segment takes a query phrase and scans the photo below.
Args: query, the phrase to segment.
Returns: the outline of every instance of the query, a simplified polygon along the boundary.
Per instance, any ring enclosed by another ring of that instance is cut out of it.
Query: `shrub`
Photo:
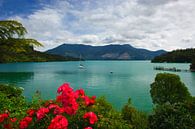
[[[11,118],[14,117],[22,118],[25,113],[25,111],[28,107],[28,105],[26,101],[25,100],[24,96],[22,96],[22,91],[24,91],[20,88],[18,88],[14,86],[6,85],[2,85],[1,83],[0,88],[0,114],[6,112],[11,112],[10,116]]]
[[[16,86],[6,85],[0,84],[0,92],[4,94],[9,98],[16,97],[20,97],[22,94],[23,90],[20,88],[14,87]]]
[[[167,102],[172,104],[175,103],[179,102],[183,102],[191,98],[190,94],[187,88],[184,83],[181,82],[179,76],[174,74],[164,73],[160,73],[156,75],[155,82],[151,84],[151,89],[150,91],[152,99],[154,104],[162,104],[167,103]]]
[[[29,128],[44,129],[46,128],[51,129],[56,129],[60,128],[67,129],[65,128],[72,129],[103,129],[130,129],[133,127],[127,121],[123,119],[121,113],[113,109],[112,105],[107,102],[104,97],[102,97],[96,100],[95,96],[90,97],[85,94],[84,90],[80,89],[80,90],[73,91],[73,89],[66,83],[58,88],[58,95],[55,100],[47,100],[45,101],[41,100],[39,92],[36,93],[32,102],[32,103],[28,104],[25,108],[21,105],[19,106],[23,107],[21,111],[15,110],[6,110],[10,107],[3,105],[4,112],[0,113],[0,127],[5,128],[16,128],[25,129]],[[11,116],[17,112],[17,118]],[[7,101],[8,99],[7,97],[5,103],[12,103]],[[20,109],[15,107],[12,105],[14,109]],[[14,98],[18,98],[22,96],[17,97],[11,97]],[[23,102],[24,98],[19,98],[22,100]],[[5,96],[6,98],[6,94],[2,94]],[[14,119],[15,121],[11,120]]]
[[[190,111],[186,108],[185,107],[183,103],[177,103],[173,104],[168,104],[158,105],[155,110],[155,114],[149,116],[150,126],[151,129],[193,129],[194,126],[194,122],[190,113]]]
[[[148,122],[147,115],[145,113],[138,111],[133,107],[131,103],[131,99],[129,99],[127,104],[125,105],[124,106],[122,110],[122,115],[124,120],[126,120],[131,126],[132,124],[132,128],[135,129],[148,129],[149,124]]]

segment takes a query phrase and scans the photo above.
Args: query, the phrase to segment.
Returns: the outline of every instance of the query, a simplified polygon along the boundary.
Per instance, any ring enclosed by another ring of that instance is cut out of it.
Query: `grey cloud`
[[[160,49],[172,50],[178,48],[195,47],[195,27],[195,0],[105,0],[99,0],[94,2],[93,0],[86,0],[81,8],[74,8],[79,5],[72,5],[71,2],[61,0],[54,4],[41,9],[26,17],[17,17],[27,28],[29,31],[29,36],[43,42],[47,49],[54,47],[64,42],[73,43],[82,43],[94,45],[99,45],[113,43],[131,43],[133,46],[145,48],[153,50]],[[91,6],[95,3],[95,7]],[[70,19],[70,14],[73,19]]]
[[[138,0],[138,3],[143,5],[152,6],[156,6],[166,4],[166,3],[178,1],[179,0]]]

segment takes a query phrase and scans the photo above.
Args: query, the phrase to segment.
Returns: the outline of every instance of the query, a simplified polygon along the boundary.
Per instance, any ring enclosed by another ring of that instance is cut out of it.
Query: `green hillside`
[[[77,58],[67,57],[65,57],[57,55],[47,54],[42,52],[36,51],[27,52],[15,53],[2,53],[2,50],[0,53],[0,63],[4,63],[21,62],[41,62],[58,61],[73,61],[78,60]]]
[[[195,60],[195,48],[192,48],[188,49],[184,49],[176,50],[163,54],[159,56],[157,56],[150,62],[157,63],[167,62],[170,63],[172,62],[177,63],[191,63],[194,58]]]

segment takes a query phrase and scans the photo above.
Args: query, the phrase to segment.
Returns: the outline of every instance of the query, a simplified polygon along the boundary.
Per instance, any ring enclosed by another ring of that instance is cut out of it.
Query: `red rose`
[[[62,115],[58,115],[54,118],[53,118],[49,126],[48,125],[48,129],[67,129],[68,124],[68,120],[63,116]]]
[[[36,111],[37,110],[32,109],[28,109],[30,110],[27,110],[27,114],[32,117]]]
[[[6,113],[2,114],[0,114],[0,123],[4,121],[4,119],[8,118],[10,116]]]
[[[86,112],[88,113],[85,113],[83,117],[84,119],[88,118],[91,125],[92,124],[93,124],[98,121],[98,119],[95,113],[91,112]]]
[[[46,113],[50,112],[49,111],[49,110],[50,109],[46,108],[43,107],[39,109],[36,114],[37,115],[37,119],[40,120],[45,117]]]

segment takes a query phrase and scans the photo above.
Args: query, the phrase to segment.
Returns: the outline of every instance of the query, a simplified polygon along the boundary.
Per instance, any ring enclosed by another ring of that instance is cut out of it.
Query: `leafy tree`
[[[3,20],[5,21],[0,21],[0,50],[4,52],[25,52],[31,49],[27,49],[34,46],[42,46],[42,44],[37,41],[38,40],[32,39],[25,39],[24,37],[27,32],[27,31],[23,25],[20,22],[12,20]]]
[[[177,103],[173,104],[168,104],[158,105],[155,110],[155,114],[149,116],[150,128],[153,129],[193,129],[193,128],[195,125],[194,120],[193,120],[189,110],[187,109],[183,103]]]
[[[190,66],[190,70],[193,71],[195,71],[195,59],[194,59],[191,64]]]
[[[162,73],[158,73],[155,79],[155,82],[151,84],[151,89],[150,91],[152,99],[154,104],[157,104],[154,111],[154,114],[150,115],[149,118],[150,128],[153,129],[193,129],[194,126],[195,128],[195,112],[194,107],[195,109],[195,103],[194,99],[190,94],[188,91],[187,87],[181,82],[179,76],[174,74]]]
[[[179,102],[183,102],[187,100],[191,97],[189,92],[187,88],[184,83],[181,82],[179,76],[174,74],[164,73],[160,73],[156,75],[155,82],[154,81],[151,85],[151,89],[150,91],[152,99],[154,104],[162,104],[167,102],[172,104],[175,103]]]

